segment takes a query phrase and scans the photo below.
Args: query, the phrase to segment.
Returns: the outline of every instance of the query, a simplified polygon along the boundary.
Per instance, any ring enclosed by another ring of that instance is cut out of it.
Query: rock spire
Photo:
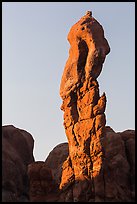
[[[104,151],[102,147],[101,139],[105,134],[105,127],[106,121],[105,117],[106,97],[104,92],[100,97],[99,90],[99,85],[96,78],[100,75],[106,56],[110,51],[109,45],[104,35],[104,30],[97,20],[93,17],[91,11],[87,11],[85,15],[75,24],[72,27],[68,35],[68,40],[70,44],[69,56],[65,66],[61,81],[60,90],[60,95],[63,101],[61,108],[64,112],[64,125],[69,147],[69,155],[63,164],[62,176],[60,186],[60,190],[65,191],[71,184],[74,201],[87,201],[96,197],[96,201],[101,200],[103,189],[103,184],[100,188],[99,184],[103,181],[103,159]],[[83,195],[83,192],[88,192]]]

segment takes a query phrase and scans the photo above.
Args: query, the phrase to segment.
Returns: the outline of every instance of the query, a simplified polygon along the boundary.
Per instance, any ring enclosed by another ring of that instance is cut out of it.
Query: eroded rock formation
[[[28,169],[28,174],[30,182],[30,186],[29,193],[31,202],[133,202],[135,198],[135,130],[128,130],[116,133],[112,128],[105,126],[106,122],[105,114],[106,100],[105,92],[100,96],[97,78],[101,72],[106,55],[111,51],[108,43],[104,36],[104,32],[102,27],[97,20],[92,17],[92,14],[89,10],[76,24],[72,26],[68,35],[68,40],[70,43],[69,57],[66,63],[61,81],[60,90],[60,95],[63,101],[61,108],[64,112],[64,125],[68,143],[61,144],[55,147],[51,152],[45,162],[40,161],[29,164]]]
[[[40,202],[44,201],[49,202],[55,202],[60,201],[60,194],[59,187],[61,179],[62,169],[62,165],[68,155],[68,145],[67,143],[63,143],[56,146],[50,153],[48,157],[45,162],[39,161],[29,164],[28,169],[28,174],[30,186],[29,193],[31,202]]]
[[[93,179],[96,180],[96,191],[99,187],[102,200],[105,202],[135,202],[135,130],[128,130],[121,132],[116,132],[111,128],[107,126],[106,131],[105,137],[102,137],[102,146],[105,150],[105,158],[103,162],[104,166],[103,176],[103,180],[98,180],[98,176]],[[64,161],[68,158],[69,154],[68,149],[68,143],[63,143],[56,146],[50,153],[45,162],[35,162],[29,165],[28,171],[30,180],[30,190],[29,190],[31,202],[74,202],[73,191],[73,185],[69,185],[64,191],[59,190],[62,174],[62,168]],[[85,199],[85,193],[88,200],[90,193],[89,189],[85,189],[83,192],[83,198],[81,194],[81,201]],[[94,198],[89,200],[95,202]],[[66,175],[67,179],[68,177],[67,173]]]
[[[105,125],[106,121],[105,117],[106,97],[104,92],[102,96],[99,95],[99,85],[97,81],[97,78],[101,72],[106,55],[110,52],[110,48],[108,43],[104,36],[104,32],[102,26],[92,16],[92,12],[88,11],[76,24],[72,26],[68,35],[68,40],[70,44],[69,57],[66,63],[61,82],[60,89],[60,94],[63,100],[61,108],[64,112],[64,124],[69,146],[69,155],[67,159],[63,164],[62,176],[60,186],[60,190],[64,191],[71,185],[73,185],[72,191],[73,197],[72,201],[77,201],[102,200],[104,197],[104,185],[99,186],[103,181],[103,165],[104,151],[102,147],[102,138],[105,134]]]
[[[29,190],[30,200],[32,202],[40,202],[44,201],[48,202],[53,201],[51,202],[56,202],[58,197],[56,196],[58,195],[56,191],[58,189],[56,189],[57,187],[53,179],[52,171],[46,166],[44,162],[40,161],[39,161],[29,164],[28,169],[28,173],[30,186]]]
[[[9,126],[3,126],[2,129],[2,202],[28,202],[29,200],[29,185],[27,172],[28,164],[34,162],[33,151],[33,147],[34,141],[31,135],[27,131],[23,130],[22,130],[11,125],[7,125]]]

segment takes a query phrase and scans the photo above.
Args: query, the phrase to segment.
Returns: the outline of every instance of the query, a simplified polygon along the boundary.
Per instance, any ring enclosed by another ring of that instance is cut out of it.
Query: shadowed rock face
[[[87,12],[76,24],[72,26],[68,35],[68,39],[70,43],[69,57],[66,63],[61,82],[60,89],[60,94],[63,100],[61,108],[64,112],[64,125],[66,134],[68,139],[69,149],[69,155],[67,159],[63,164],[62,176],[60,186],[60,190],[64,191],[71,185],[73,185],[72,191],[73,197],[72,201],[87,201],[91,199],[94,200],[103,200],[104,193],[103,184],[101,190],[95,186],[97,182],[95,178],[96,177],[103,183],[103,159],[104,155],[101,138],[105,136],[105,125],[106,121],[105,117],[106,97],[104,92],[100,98],[99,91],[99,86],[97,80],[97,78],[101,72],[104,61],[106,56],[110,50],[108,43],[104,36],[104,32],[102,26],[92,16],[92,12]],[[88,190],[88,196],[82,193]]]
[[[57,194],[53,193],[56,192],[56,187],[55,183],[53,179],[52,171],[46,166],[44,162],[40,161],[39,161],[29,164],[28,169],[28,173],[30,184],[29,192],[30,196],[30,201],[33,202],[51,201],[56,201],[57,199]]]
[[[7,125],[9,126],[3,126],[2,129],[2,202],[25,202],[29,201],[29,196],[28,192],[29,186],[27,172],[27,168],[28,164],[34,162],[33,153],[33,147],[34,141],[31,135],[27,132],[28,131],[22,130],[11,125]]]
[[[81,197],[80,201],[84,200],[84,199],[92,201],[117,202],[130,202],[128,201],[134,202],[135,200],[135,131],[133,130],[128,130],[121,132],[117,132],[117,133],[111,128],[107,126],[106,129],[106,134],[101,138],[102,140],[102,146],[105,150],[103,165],[103,179],[100,179],[100,176],[96,176],[93,178],[94,182],[94,184],[95,198],[90,198],[90,192],[88,188],[86,188]],[[72,190],[73,185],[67,188],[64,192],[62,190],[62,200],[60,201],[70,201],[74,200],[74,194],[70,193]],[[67,149],[67,145],[63,145],[65,146],[63,147]],[[56,160],[56,157],[54,157],[54,160]],[[60,175],[59,172],[58,175]]]
[[[60,200],[60,196],[59,187],[61,179],[62,169],[62,164],[67,157],[68,155],[68,145],[67,143],[63,143],[56,146],[50,153],[48,157],[45,162],[39,161],[32,163],[28,166],[28,174],[30,186],[29,190],[30,200],[32,202],[40,202],[44,201],[49,202],[55,202]]]
[[[80,200],[81,201],[85,199],[92,202],[99,201],[102,196],[102,201],[107,202],[133,202],[135,199],[135,130],[128,130],[121,132],[116,132],[111,128],[107,126],[106,129],[106,134],[102,138],[102,146],[105,150],[103,165],[103,179],[97,176],[94,179],[94,185],[96,198],[90,198],[90,186],[84,190]],[[45,162],[35,162],[29,165],[28,169],[28,173],[30,180],[30,190],[29,188],[30,200],[32,202],[41,202],[39,201],[48,202],[69,202],[77,201],[73,194],[73,186],[68,181],[68,185],[64,191],[59,189],[63,169],[65,160],[66,162],[69,155],[68,148],[68,143],[63,143],[56,146],[50,153]],[[69,172],[71,176],[71,171],[67,170],[66,174],[67,179]],[[79,187],[75,191],[79,192]],[[99,191],[100,196],[96,196]]]

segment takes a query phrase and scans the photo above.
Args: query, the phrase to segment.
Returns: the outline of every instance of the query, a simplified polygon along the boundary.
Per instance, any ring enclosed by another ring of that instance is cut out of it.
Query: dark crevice
[[[79,116],[79,114],[77,108],[77,94],[75,92],[71,92],[70,94],[71,98],[70,104],[72,104],[71,107],[71,113],[74,123],[74,124],[78,122]]]
[[[85,66],[87,58],[88,52],[89,50],[87,45],[85,41],[81,39],[79,42],[78,47],[79,51],[79,55],[77,67],[78,77],[79,75],[79,79],[82,83],[85,79]]]

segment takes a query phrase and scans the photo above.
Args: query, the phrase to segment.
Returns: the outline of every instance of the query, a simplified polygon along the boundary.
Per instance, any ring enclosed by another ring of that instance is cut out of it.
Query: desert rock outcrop
[[[33,151],[33,149],[34,141],[31,135],[26,131],[15,127],[11,125],[7,125],[9,126],[3,126],[2,129],[2,202],[28,202],[29,200],[29,185],[27,172],[28,164],[34,162]]]
[[[50,153],[45,162],[40,161],[34,162],[28,165],[28,174],[30,186],[29,190],[30,200],[32,202],[40,202],[44,201],[49,202],[55,202],[60,201],[60,196],[59,187],[61,179],[62,169],[62,165],[63,163],[66,159],[68,155],[68,145],[67,143],[63,143],[58,145],[57,145]]]
[[[92,12],[88,11],[77,23],[72,26],[68,35],[68,40],[70,44],[69,56],[65,66],[60,85],[60,95],[63,101],[61,106],[61,110],[64,111],[64,125],[65,131],[68,141],[68,143],[61,144],[55,147],[44,163],[40,161],[29,164],[28,169],[28,173],[30,184],[29,194],[30,194],[30,202],[37,202],[41,201],[46,202],[50,201],[53,202],[134,202],[135,198],[135,130],[128,130],[116,133],[113,129],[106,125],[105,109],[106,107],[106,96],[104,92],[100,97],[99,86],[97,79],[100,74],[101,73],[106,56],[110,51],[109,45],[105,37],[103,28],[97,20],[92,17]]]
[[[103,189],[101,193],[103,202],[134,202],[135,198],[135,130],[128,130],[121,132],[115,132],[111,127],[105,126],[106,132],[105,137],[102,137],[102,146],[105,150],[105,157],[103,163],[104,167],[103,176],[103,180],[98,180],[98,177],[95,177],[96,181],[96,188]],[[63,143],[56,146],[50,153],[45,162],[41,162],[41,161],[30,164],[28,169],[30,181],[30,202],[41,202],[39,201],[47,202],[73,202],[74,198],[72,193],[73,185],[66,186],[66,190],[62,191],[59,190],[60,183],[62,175],[62,168],[64,161],[68,159],[69,154],[68,149],[68,143]],[[89,193],[89,189],[85,189],[83,193],[88,197]],[[85,196],[84,194],[82,199],[82,195],[80,200],[84,200]],[[95,198],[89,200],[95,202]],[[49,174],[45,174],[45,172],[50,172]],[[68,176],[66,173],[66,179]]]
[[[88,11],[76,24],[72,26],[68,35],[68,40],[70,44],[69,57],[66,63],[61,81],[60,90],[60,96],[62,97],[63,101],[61,108],[64,112],[64,124],[69,146],[69,155],[67,159],[63,164],[62,176],[60,186],[60,190],[65,191],[68,186],[73,185],[72,191],[73,197],[72,201],[87,201],[91,200],[100,201],[104,198],[103,191],[104,193],[104,185],[99,188],[100,183],[103,183],[103,168],[104,150],[102,146],[102,138],[105,134],[105,127],[106,121],[105,117],[106,97],[104,92],[101,97],[99,93],[99,85],[97,81],[97,78],[101,72],[106,55],[110,52],[110,47],[104,35],[104,31],[102,27],[96,19],[92,17],[92,12]],[[89,193],[82,193],[86,191]]]

